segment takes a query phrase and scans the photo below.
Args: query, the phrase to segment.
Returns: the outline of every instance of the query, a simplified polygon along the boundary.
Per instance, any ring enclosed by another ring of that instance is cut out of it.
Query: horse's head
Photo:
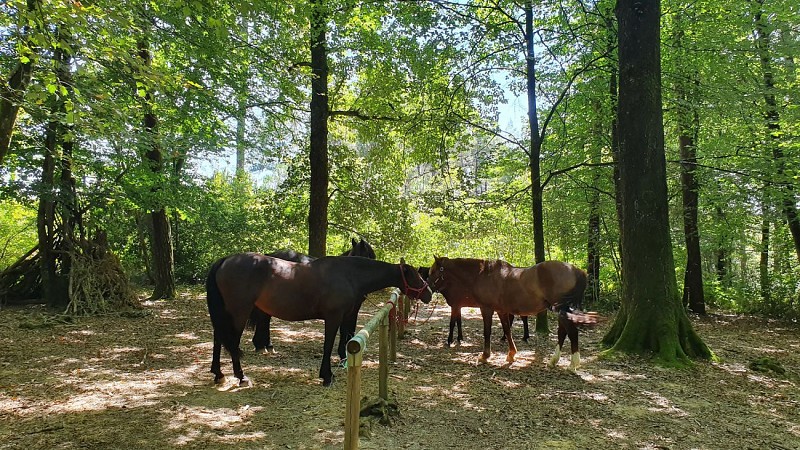
[[[351,249],[343,254],[343,256],[356,256],[365,257],[371,259],[376,259],[376,255],[373,249],[369,243],[362,238],[358,241],[355,240],[355,238],[351,238]]]
[[[445,266],[448,260],[446,257],[439,257],[434,255],[434,262],[427,270],[427,282],[433,291],[438,292],[443,288],[445,281]],[[422,268],[420,268],[420,273],[422,273]]]
[[[401,257],[400,267],[401,275],[403,282],[403,294],[422,301],[427,304],[432,300],[432,292],[427,282],[413,266],[406,264]]]

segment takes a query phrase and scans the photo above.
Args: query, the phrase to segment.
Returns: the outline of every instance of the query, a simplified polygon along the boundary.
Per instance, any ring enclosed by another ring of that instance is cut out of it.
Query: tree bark
[[[660,42],[660,1],[619,0],[617,4],[619,55],[619,86],[618,125],[620,145],[619,160],[622,203],[623,300],[621,309],[603,341],[611,352],[652,353],[665,364],[685,364],[689,357],[712,357],[710,351],[693,329],[681,304],[678,292],[669,232],[668,207],[661,93]]]
[[[310,169],[311,173],[310,190],[310,200],[308,221],[309,229],[309,256],[321,257],[326,255],[328,205],[329,201],[328,194],[329,177],[328,168],[328,152],[327,143],[329,110],[327,48],[326,35],[328,15],[325,0],[311,0],[312,9],[310,19],[311,38],[312,94],[310,106]]]
[[[170,225],[166,209],[163,205],[159,205],[151,210],[152,225],[151,248],[153,259],[153,273],[155,280],[155,284],[151,299],[175,298],[176,292],[174,273],[174,259]],[[143,132],[144,150],[143,159],[157,179],[163,175],[164,169],[163,157],[158,137],[158,121],[153,109],[154,96],[148,82],[144,83],[146,90],[143,99]],[[151,56],[147,39],[140,39],[137,44],[139,56],[142,66],[146,69],[151,66]],[[155,193],[160,189],[158,180],[157,185],[152,188]]]

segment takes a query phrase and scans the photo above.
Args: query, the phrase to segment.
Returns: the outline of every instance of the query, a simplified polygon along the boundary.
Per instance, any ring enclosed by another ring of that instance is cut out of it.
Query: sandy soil
[[[598,342],[605,330],[603,326],[581,334],[583,366],[576,374],[568,371],[569,356],[563,355],[557,368],[549,369],[544,365],[554,349],[555,334],[526,343],[520,342],[517,363],[505,365],[505,345],[493,336],[494,354],[488,364],[477,364],[482,328],[477,311],[464,309],[465,343],[449,349],[444,347],[449,310],[439,296],[431,306],[421,307],[399,349],[398,362],[390,368],[390,395],[399,405],[400,414],[389,427],[367,418],[360,448],[461,449],[724,449],[800,449],[800,324],[720,314],[692,321],[700,334],[721,359],[719,363],[699,363],[686,370],[663,369],[638,358],[598,359]],[[346,369],[335,369],[337,378],[332,388],[323,388],[317,376],[322,348],[322,321],[295,323],[273,320],[273,334],[278,354],[257,355],[250,350],[250,331],[242,340],[244,372],[255,381],[252,388],[237,388],[229,375],[227,384],[216,388],[209,373],[211,329],[202,291],[186,290],[177,301],[145,302],[142,314],[61,320],[37,307],[0,309],[0,449],[169,449],[263,449],[342,448]],[[365,354],[362,392],[369,398],[377,396],[377,342]],[[753,370],[750,364],[766,356],[787,372]],[[387,295],[372,295],[362,310],[361,325]],[[223,370],[230,375],[229,359],[223,358]]]

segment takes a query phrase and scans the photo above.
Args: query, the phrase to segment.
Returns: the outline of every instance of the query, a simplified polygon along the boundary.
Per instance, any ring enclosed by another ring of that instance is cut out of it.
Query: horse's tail
[[[221,258],[212,265],[206,280],[207,302],[210,317],[214,331],[215,338],[219,338],[222,344],[229,353],[233,356],[239,356],[241,352],[234,328],[234,323],[233,318],[226,308],[223,297],[216,280],[216,274],[226,258]]]
[[[578,268],[574,268],[575,278],[575,284],[572,289],[563,296],[561,302],[559,309],[561,314],[565,314],[569,320],[577,325],[594,325],[601,321],[601,316],[595,312],[584,312],[580,310],[581,305],[587,285],[587,276],[586,272]]]

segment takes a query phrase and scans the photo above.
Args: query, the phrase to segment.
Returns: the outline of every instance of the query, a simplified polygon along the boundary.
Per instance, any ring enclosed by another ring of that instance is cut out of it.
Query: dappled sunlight
[[[191,332],[186,332],[182,333],[178,333],[172,336],[178,339],[189,341],[193,341],[204,340],[204,338],[202,338]]]
[[[688,414],[683,410],[674,405],[671,400],[656,392],[645,391],[641,393],[649,398],[651,402],[656,405],[648,408],[649,411],[654,412],[659,412],[674,415],[677,417],[686,417]]]
[[[265,431],[237,432],[231,429],[248,424],[254,415],[261,411],[264,407],[250,407],[250,405],[245,405],[235,410],[230,408],[180,407],[174,410],[162,410],[162,414],[167,421],[166,428],[173,437],[171,443],[177,446],[185,446],[199,440],[204,440],[210,437],[214,440],[227,443],[240,443],[261,441],[268,437]]]
[[[643,380],[647,378],[644,374],[636,374],[614,370],[602,369],[595,369],[591,372],[579,370],[577,373],[582,380],[589,382],[618,382]]]
[[[609,428],[604,426],[603,423],[605,421],[598,419],[593,419],[588,422],[592,425],[592,427],[598,430],[611,439],[616,441],[619,440],[627,440],[628,436],[626,432],[620,429]]]

